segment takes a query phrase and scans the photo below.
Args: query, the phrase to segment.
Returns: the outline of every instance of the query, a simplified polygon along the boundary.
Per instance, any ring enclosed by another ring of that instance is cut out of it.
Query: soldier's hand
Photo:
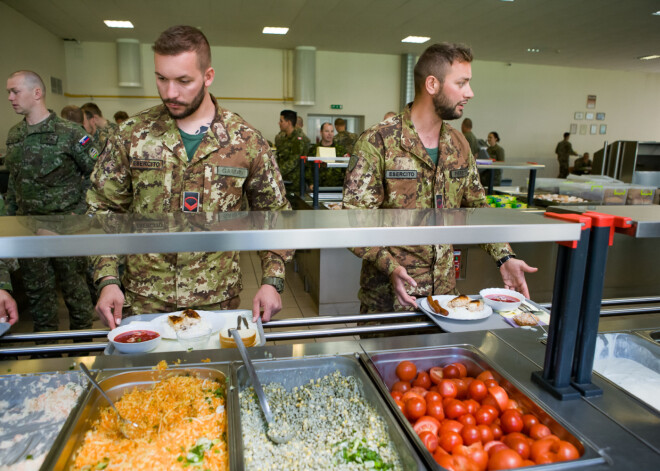
[[[529,292],[525,278],[525,273],[535,273],[539,268],[531,267],[523,261],[514,258],[510,258],[500,267],[500,271],[504,284],[505,288],[517,291],[522,294],[527,298],[529,298]]]
[[[95,309],[100,318],[103,323],[113,329],[117,327],[121,323],[122,315],[122,309],[124,301],[124,295],[118,285],[107,285],[101,291]]]
[[[18,320],[18,312],[17,303],[8,291],[4,290],[0,290],[0,322],[9,322],[9,324],[14,325]]]
[[[403,266],[399,266],[394,270],[390,276],[391,282],[395,293],[399,302],[402,306],[408,306],[417,308],[416,299],[408,294],[406,288],[406,284],[416,288],[417,284],[413,278],[408,275],[406,270]]]
[[[262,322],[267,322],[277,313],[282,309],[282,302],[280,294],[277,291],[273,285],[263,284],[256,294],[253,300],[252,313],[253,311],[253,322],[256,322],[261,314]]]

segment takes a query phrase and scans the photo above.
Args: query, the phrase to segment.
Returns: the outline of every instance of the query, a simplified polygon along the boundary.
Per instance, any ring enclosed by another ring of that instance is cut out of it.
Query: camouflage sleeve
[[[10,275],[10,272],[14,271],[18,269],[18,263],[16,259],[0,259],[0,290],[12,291],[12,287]]]
[[[127,154],[117,132],[109,140],[91,175],[91,186],[87,193],[88,214],[95,214],[126,213],[130,207],[132,201],[131,180]],[[94,280],[96,281],[106,276],[118,277],[119,256],[111,255],[89,257],[94,268]]]
[[[245,187],[250,209],[260,211],[274,211],[291,210],[291,205],[287,199],[283,181],[274,158],[266,141],[260,136],[255,133],[253,142],[248,145],[250,161],[250,168]],[[284,278],[285,272],[285,263],[290,262],[294,254],[294,250],[279,250],[275,251],[260,251],[263,277],[275,277]]]
[[[353,151],[345,177],[343,196],[343,209],[375,209],[380,208],[384,198],[383,178],[384,164],[384,153],[385,145],[380,135],[376,134],[371,135],[371,142],[368,136],[363,134],[354,146]],[[348,249],[362,259],[375,263],[380,271],[389,275],[399,266],[389,247],[354,247]]]
[[[83,144],[85,138],[89,136],[81,129],[81,131],[76,130],[72,131],[72,154],[76,163],[85,177],[89,176],[92,172],[99,156],[99,152],[98,150],[91,140],[88,142]]]
[[[17,205],[15,191],[15,185],[13,176],[10,171],[8,179],[8,187],[7,192],[5,198],[5,214],[11,216],[15,215],[17,210]]]

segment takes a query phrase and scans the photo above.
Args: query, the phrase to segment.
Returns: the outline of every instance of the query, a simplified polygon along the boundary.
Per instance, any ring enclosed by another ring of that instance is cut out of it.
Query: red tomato
[[[423,399],[414,397],[405,401],[405,415],[411,422],[416,420],[425,415],[426,411],[426,403]]]
[[[402,402],[406,403],[409,399],[414,398],[424,399],[423,396],[418,393],[411,390],[406,392],[405,392],[401,398]]]
[[[522,416],[523,422],[523,432],[529,434],[529,432],[531,428],[534,424],[538,424],[539,422],[538,418],[535,415],[531,414],[525,414]]]
[[[459,362],[455,362],[457,363],[453,363],[459,370],[459,377],[462,378],[466,377],[467,375],[467,367],[463,364]]]
[[[499,383],[494,379],[486,379],[482,381],[484,382],[484,383],[487,387],[488,388],[496,386],[499,386]]]
[[[440,428],[440,422],[436,419],[432,417],[428,416],[421,417],[414,423],[413,428],[418,435],[425,431],[433,432],[436,436]]]
[[[404,393],[410,390],[412,385],[408,382],[404,381],[397,381],[392,387],[392,391],[400,391]]]
[[[443,369],[440,367],[432,367],[429,371],[429,375],[432,382],[433,383],[437,385],[438,384],[442,381],[443,377]]]
[[[463,399],[468,397],[468,385],[467,381],[463,378],[455,378],[457,379],[453,379],[457,387],[457,394],[456,398]]]
[[[419,436],[422,442],[426,448],[430,453],[434,453],[438,447],[439,443],[438,437],[434,433],[427,431],[423,431]]]
[[[517,433],[513,433],[504,437],[503,442],[508,446],[519,454],[523,459],[527,459],[530,455],[531,447],[528,441],[527,437],[522,434]]]
[[[476,421],[475,417],[472,414],[468,413],[461,415],[457,420],[465,425],[475,425],[476,427]]]
[[[523,429],[523,419],[521,414],[516,410],[510,409],[506,409],[500,417],[500,424],[504,433],[509,434],[515,432],[521,432]]]
[[[474,443],[481,443],[481,435],[479,429],[474,425],[465,425],[461,431],[461,436],[465,445],[470,445]]]
[[[402,381],[407,381],[409,382],[413,380],[417,374],[417,369],[414,363],[410,361],[401,361],[397,366],[395,372],[398,378]]]
[[[435,392],[439,394],[438,389],[436,384],[434,384],[428,389],[430,393],[431,392]]]
[[[464,401],[464,403],[468,409],[468,413],[474,415],[478,410],[481,406],[478,402],[473,399],[468,399]]]
[[[488,388],[489,394],[494,397],[501,411],[507,410],[506,409],[509,399],[507,392],[500,386],[494,386]]]
[[[428,393],[428,390],[422,387],[417,386],[413,386],[410,391],[414,392],[425,398]]]
[[[493,432],[489,426],[487,425],[477,425],[477,429],[479,430],[480,434],[480,439],[482,443],[486,443],[491,441],[495,439],[494,436]]]
[[[440,401],[442,400],[442,396],[436,391],[429,390],[426,396],[424,396],[424,397],[428,404],[428,402],[437,401],[435,400]]]
[[[495,440],[499,440],[503,435],[503,432],[499,424],[494,424],[494,423],[489,425],[493,434]]]
[[[393,399],[398,400],[396,399],[401,400],[403,393],[400,391],[391,391],[391,393],[390,393]]]
[[[440,434],[439,439],[439,446],[443,448],[445,451],[450,452],[454,446],[463,444],[462,436],[458,433],[454,432],[446,432]]]
[[[472,381],[468,389],[469,394],[470,398],[471,398],[477,401],[481,401],[483,399],[487,396],[488,392],[487,388],[484,382],[478,379]]]
[[[497,411],[494,407],[486,405],[479,408],[479,410],[474,414],[477,424],[481,424],[490,425],[495,419],[498,415]]]
[[[475,378],[484,381],[490,379],[490,380],[494,380],[495,379],[493,374],[492,371],[488,370],[485,370],[483,371]]]
[[[539,440],[548,436],[551,435],[551,430],[547,426],[543,424],[538,423],[531,426],[529,430],[528,434],[531,438],[535,440]]]
[[[519,454],[513,450],[506,449],[504,450],[499,450],[491,456],[488,462],[488,471],[500,470],[504,470],[521,467],[523,460]]]
[[[459,378],[460,376],[460,371],[456,364],[452,364],[445,366],[443,369],[443,374],[444,378]]]
[[[441,425],[439,431],[439,435],[451,432],[460,433],[464,425],[457,421],[449,419],[446,419],[441,422]]]
[[[413,382],[413,386],[418,387],[420,387],[428,390],[428,389],[431,385],[431,381],[428,373],[424,371],[420,371],[417,377]]]
[[[507,405],[505,409],[509,411],[509,409],[518,411],[522,415],[523,410],[522,409],[522,408],[516,400],[510,399],[509,399]]]
[[[432,401],[427,401],[427,409],[426,414],[440,421],[441,421],[445,418],[444,409],[441,401],[437,400]]]
[[[443,379],[439,385],[439,393],[445,398],[449,397],[454,398],[457,396],[458,390],[457,385],[452,381],[447,379]]]
[[[476,443],[469,446],[461,445],[457,446],[452,449],[452,456],[463,456],[467,458],[475,464],[478,471],[486,471],[489,456],[485,451],[480,443]]]
[[[579,458],[579,452],[571,443],[557,439],[552,436],[548,436],[537,441],[532,446],[530,455],[532,460],[538,463],[540,461],[547,462],[546,460],[551,459],[553,462],[558,461],[567,461]]]
[[[461,416],[467,413],[467,407],[463,403],[463,402],[457,399],[452,399],[444,410],[446,417],[452,419],[456,419]]]
[[[403,402],[399,399],[395,399],[395,402],[399,409],[404,415],[405,417],[405,406]]]
[[[503,449],[508,449],[508,446],[507,446],[502,442],[498,440],[494,440],[484,444],[484,450],[488,453],[489,457],[497,451]]]

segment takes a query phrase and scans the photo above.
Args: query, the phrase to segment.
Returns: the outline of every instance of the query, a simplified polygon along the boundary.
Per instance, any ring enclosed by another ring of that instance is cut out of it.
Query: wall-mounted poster
[[[570,126],[570,133],[572,134],[576,134],[578,128],[576,123],[572,123]]]
[[[592,112],[587,112],[585,116],[585,119],[588,120],[593,120],[594,118],[594,113]]]
[[[577,120],[583,120],[584,118],[584,113],[582,112],[575,112],[574,115],[574,119]]]
[[[587,127],[589,127],[585,124],[581,124],[579,128],[579,133],[580,135],[584,135],[587,134]]]
[[[594,135],[597,134],[598,130],[598,126],[594,124],[590,126],[590,134]]]
[[[586,107],[589,109],[594,109],[596,106],[596,95],[588,95],[587,99],[587,103]]]
[[[596,113],[596,120],[605,120],[605,113]]]
[[[599,134],[603,135],[606,134],[607,126],[606,124],[601,124],[600,127]]]

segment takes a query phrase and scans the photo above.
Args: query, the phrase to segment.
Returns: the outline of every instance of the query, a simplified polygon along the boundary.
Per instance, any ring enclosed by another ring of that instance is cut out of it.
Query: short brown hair
[[[69,105],[62,108],[60,115],[63,118],[69,121],[74,122],[81,125],[84,123],[83,112],[78,106],[73,105]]]
[[[210,46],[206,37],[200,30],[191,26],[181,25],[168,28],[160,35],[152,47],[152,49],[156,54],[168,56],[172,56],[181,54],[185,52],[196,52],[200,69],[204,71],[211,65],[211,55]]]
[[[346,126],[347,123],[345,119],[341,118],[338,118],[334,120],[335,127],[340,126]]]
[[[89,102],[82,105],[81,108],[86,114],[89,118],[96,116],[103,117],[102,113],[98,105],[92,102]]]
[[[414,69],[414,76],[415,94],[420,93],[428,76],[434,76],[443,84],[448,68],[456,61],[461,62],[471,62],[473,59],[472,51],[468,46],[456,43],[439,43],[430,46],[422,53]]]

